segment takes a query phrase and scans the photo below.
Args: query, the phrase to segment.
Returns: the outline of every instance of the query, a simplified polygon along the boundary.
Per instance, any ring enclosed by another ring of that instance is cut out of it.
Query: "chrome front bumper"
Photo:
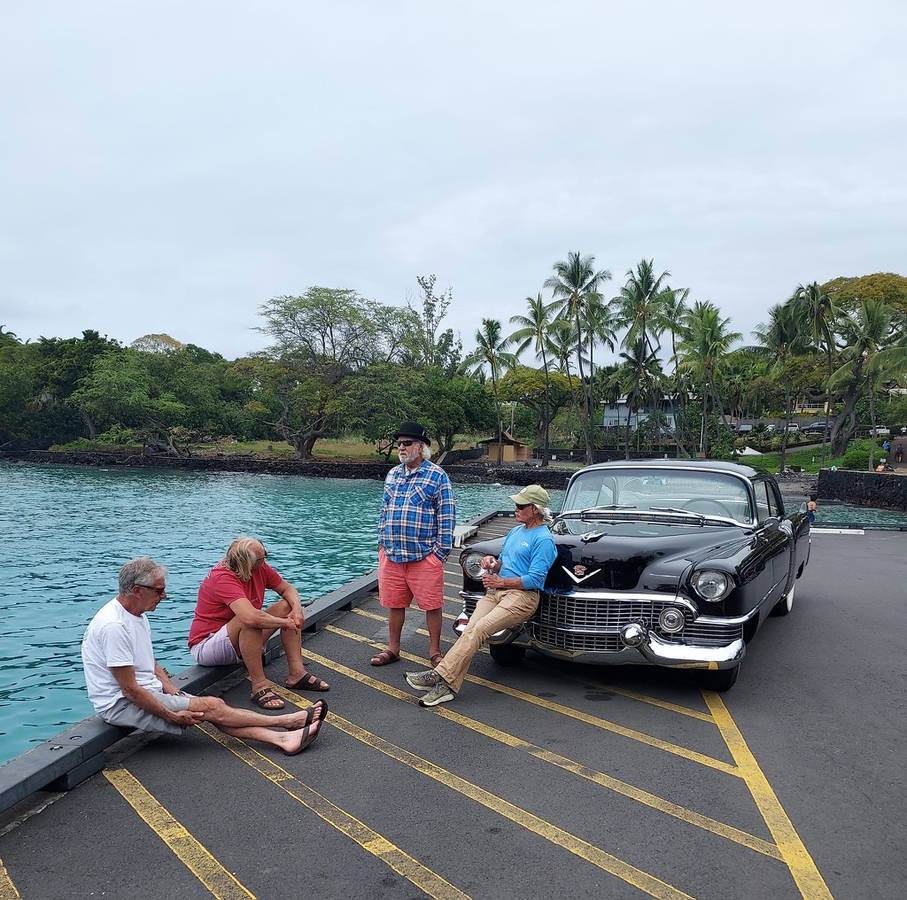
[[[535,617],[524,626],[499,632],[489,637],[489,643],[496,644],[514,643],[535,649],[550,657],[597,665],[654,665],[674,668],[714,670],[731,668],[739,664],[745,655],[746,647],[741,635],[724,643],[716,642],[700,643],[687,639],[682,642],[663,639],[644,620],[638,619],[606,628],[584,628],[559,626],[554,632],[539,625]],[[742,634],[742,624],[747,617],[725,622],[714,617],[698,616],[689,621],[691,628],[726,624],[730,627],[740,626],[736,633]],[[542,632],[553,634],[560,644],[586,644],[586,637],[607,639],[608,649],[597,649],[586,646],[561,646],[539,637]],[[687,599],[653,595],[652,601],[668,602],[679,607],[692,606]],[[461,591],[460,596],[470,610],[482,595]],[[610,595],[595,598],[617,602],[638,602],[638,595],[631,600],[625,595]],[[458,635],[465,628],[466,618],[461,616],[453,626]]]

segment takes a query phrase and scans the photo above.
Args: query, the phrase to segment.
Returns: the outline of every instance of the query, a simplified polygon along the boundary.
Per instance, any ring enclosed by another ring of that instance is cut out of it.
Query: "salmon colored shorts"
[[[419,608],[424,611],[440,609],[444,601],[443,591],[444,569],[442,561],[433,553],[418,561],[402,563],[393,562],[387,558],[383,548],[379,546],[378,557],[379,561],[378,570],[379,599],[382,606],[389,608],[409,608],[414,597]]]

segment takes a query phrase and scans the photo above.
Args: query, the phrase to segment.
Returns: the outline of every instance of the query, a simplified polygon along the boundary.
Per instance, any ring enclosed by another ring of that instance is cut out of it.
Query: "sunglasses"
[[[397,446],[408,447],[412,446],[416,441],[414,440],[401,440],[397,442]]]
[[[136,584],[136,586],[147,590],[155,592],[160,598],[164,598],[166,595],[166,588],[158,588],[154,586],[147,585],[141,584]]]
[[[533,505],[534,504],[522,504],[516,503],[515,506],[517,510],[522,510],[527,508]]]

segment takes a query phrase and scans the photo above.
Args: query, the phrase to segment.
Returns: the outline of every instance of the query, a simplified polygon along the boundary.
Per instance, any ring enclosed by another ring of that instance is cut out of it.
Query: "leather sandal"
[[[433,669],[437,667],[444,658],[443,654],[439,652],[430,656],[430,664]]]
[[[285,703],[271,688],[267,687],[251,694],[251,701],[266,711],[275,711],[284,709]]]
[[[381,651],[371,658],[370,663],[373,666],[384,666],[401,660],[399,654],[394,653],[386,649]]]

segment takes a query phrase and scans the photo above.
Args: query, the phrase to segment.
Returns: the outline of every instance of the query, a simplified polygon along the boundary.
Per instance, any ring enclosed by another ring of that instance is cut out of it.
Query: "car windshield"
[[[726,473],[653,468],[644,470],[628,469],[591,470],[578,475],[570,486],[561,512],[587,510],[595,507],[627,511],[638,510],[655,512],[671,510],[730,519],[741,524],[749,524],[752,520],[750,502],[745,483],[739,478]]]

